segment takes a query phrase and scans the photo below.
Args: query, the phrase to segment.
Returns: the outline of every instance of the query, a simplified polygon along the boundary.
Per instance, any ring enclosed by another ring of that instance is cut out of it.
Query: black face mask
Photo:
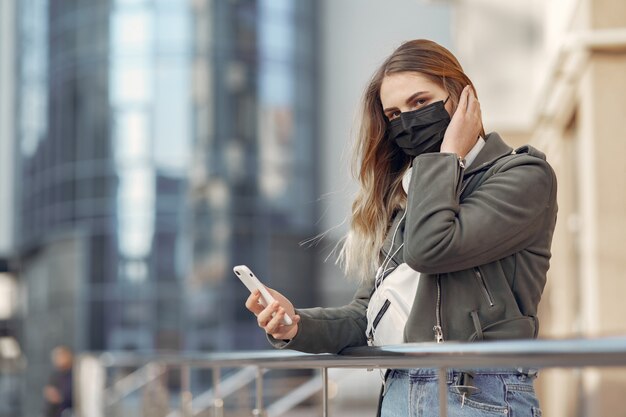
[[[449,97],[444,101],[438,101],[417,110],[401,113],[399,117],[389,122],[387,130],[388,138],[395,141],[398,145],[407,155],[416,156],[425,153],[440,151],[445,132],[450,122],[450,116],[444,107]]]

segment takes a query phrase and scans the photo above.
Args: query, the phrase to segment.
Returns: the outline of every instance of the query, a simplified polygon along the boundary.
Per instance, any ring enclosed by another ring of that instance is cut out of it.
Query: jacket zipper
[[[458,194],[459,198],[463,193],[469,184],[470,180],[471,180],[471,176],[463,183],[462,187],[459,192]]]
[[[483,277],[479,269],[478,268],[474,268],[474,272],[479,285],[483,292],[486,298],[490,305],[491,306],[493,307],[494,305],[493,299],[487,287]]]
[[[437,275],[437,292],[436,315],[436,324],[433,328],[435,335],[435,341],[438,343],[442,343],[444,340],[443,336],[443,332],[441,324],[441,288],[440,275]]]
[[[464,179],[464,173],[461,178],[462,184],[462,186],[459,193],[458,194],[459,197],[463,194],[471,182],[479,171],[470,174],[465,178]]]
[[[462,161],[459,158],[459,161],[457,165],[457,174],[458,182],[457,189],[458,193],[457,196],[460,197],[460,196],[467,185],[469,181],[463,181],[464,172],[465,168]]]

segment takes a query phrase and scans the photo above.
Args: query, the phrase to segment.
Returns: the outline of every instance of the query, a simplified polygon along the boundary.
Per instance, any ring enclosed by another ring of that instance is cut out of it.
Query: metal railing
[[[428,343],[375,347],[363,347],[346,349],[341,355],[325,354],[308,354],[291,351],[259,351],[203,354],[199,353],[169,354],[114,353],[84,354],[79,356],[76,370],[79,417],[103,417],[106,390],[103,377],[106,369],[125,367],[140,367],[134,375],[146,375],[153,379],[158,371],[147,372],[147,365],[180,369],[181,380],[180,409],[179,416],[191,417],[197,414],[193,411],[190,384],[190,368],[211,369],[213,373],[212,404],[214,415],[218,417],[223,416],[223,398],[230,393],[221,390],[221,370],[227,368],[243,368],[241,372],[223,382],[239,388],[248,382],[256,381],[256,406],[252,413],[257,416],[266,416],[263,400],[263,372],[270,369],[317,369],[321,370],[322,394],[322,416],[328,416],[328,368],[437,368],[439,376],[439,416],[447,417],[447,397],[446,374],[448,369],[515,368],[585,367],[626,366],[626,336],[592,339],[520,340],[467,343],[447,342],[442,344]],[[124,387],[141,387],[141,383],[124,378],[122,382]],[[108,401],[114,397],[118,393],[109,395]],[[255,375],[250,373],[254,367]]]

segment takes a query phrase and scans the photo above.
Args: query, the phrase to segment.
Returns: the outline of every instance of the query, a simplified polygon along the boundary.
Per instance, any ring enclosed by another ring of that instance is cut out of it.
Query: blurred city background
[[[487,131],[498,131],[514,147],[530,143],[547,153],[559,179],[559,215],[548,282],[540,307],[541,337],[592,336],[626,333],[626,254],[623,243],[626,230],[626,2],[622,0],[336,0],[0,0],[0,417],[44,416],[44,389],[54,368],[49,357],[56,346],[66,345],[76,353],[112,351],[224,352],[270,348],[244,303],[248,293],[232,273],[232,265],[247,264],[267,284],[286,294],[298,307],[342,305],[350,300],[356,285],[327,257],[344,232],[355,185],[349,175],[350,147],[362,91],[377,66],[404,40],[427,37],[446,46],[456,55],[477,88]],[[544,416],[626,416],[622,398],[626,385],[625,370],[543,370],[537,384]],[[378,372],[338,371],[332,406],[373,415],[380,382]],[[201,392],[211,387],[210,375],[192,373],[192,391]],[[300,245],[304,241],[326,231],[319,245]]]

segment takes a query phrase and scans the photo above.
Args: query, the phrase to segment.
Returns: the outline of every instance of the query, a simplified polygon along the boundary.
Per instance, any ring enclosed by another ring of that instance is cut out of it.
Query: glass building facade
[[[238,346],[251,346],[249,338],[256,323],[247,318],[248,314],[241,306],[247,295],[238,281],[232,279],[232,265],[246,263],[263,281],[289,292],[297,302],[309,303],[315,277],[314,259],[298,250],[298,242],[314,234],[315,211],[316,97],[315,11],[313,2],[264,1],[213,2],[213,8],[201,7],[197,10],[195,27],[201,29],[195,51],[194,71],[196,114],[194,128],[197,139],[190,190],[194,228],[191,241],[194,261],[185,297],[189,302],[190,323],[194,347],[202,349],[226,349]],[[236,322],[251,327],[245,331],[231,331]],[[253,342],[259,348],[265,341]],[[198,287],[210,290],[197,292]]]
[[[243,303],[248,293],[232,273],[232,265],[246,263],[268,284],[289,294],[296,305],[314,304],[317,254],[301,249],[297,243],[316,234],[317,75],[316,6],[315,1],[263,0],[119,0],[77,1],[25,0],[18,2],[17,145],[18,222],[16,227],[21,265],[21,282],[27,296],[23,341],[29,364],[26,393],[40,392],[49,368],[49,349],[58,344],[68,344],[77,350],[166,349],[199,350],[257,349],[268,345]],[[38,401],[24,401],[27,416],[40,410]]]

